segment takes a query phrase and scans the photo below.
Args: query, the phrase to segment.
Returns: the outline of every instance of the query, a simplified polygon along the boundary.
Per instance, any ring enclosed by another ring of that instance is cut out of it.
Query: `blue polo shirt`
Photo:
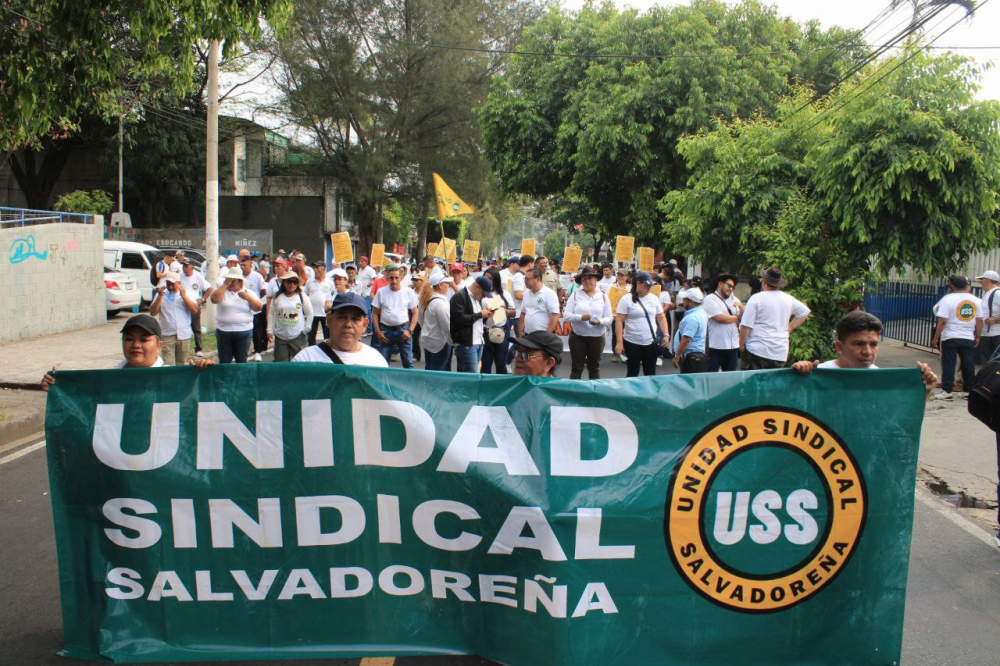
[[[706,353],[706,341],[708,322],[707,317],[702,307],[697,307],[686,311],[674,337],[672,349],[676,353],[682,337],[692,338],[683,355],[694,352]]]

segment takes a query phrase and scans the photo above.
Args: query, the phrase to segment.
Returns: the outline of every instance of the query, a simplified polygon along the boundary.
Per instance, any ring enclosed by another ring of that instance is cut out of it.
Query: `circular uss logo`
[[[956,309],[956,315],[959,320],[966,323],[974,320],[976,316],[976,306],[972,301],[966,300],[959,303]]]
[[[666,546],[676,570],[695,591],[717,605],[740,612],[761,613],[780,611],[809,599],[831,582],[845,567],[860,539],[866,519],[867,492],[855,459],[836,433],[808,414],[782,407],[760,407],[730,415],[705,428],[686,448],[672,474],[667,494],[664,529]]]

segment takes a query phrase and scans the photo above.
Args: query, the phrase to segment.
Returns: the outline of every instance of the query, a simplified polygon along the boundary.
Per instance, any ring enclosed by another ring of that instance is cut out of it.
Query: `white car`
[[[130,310],[141,303],[142,296],[135,279],[131,276],[104,267],[106,312],[108,317],[112,317],[122,310]]]

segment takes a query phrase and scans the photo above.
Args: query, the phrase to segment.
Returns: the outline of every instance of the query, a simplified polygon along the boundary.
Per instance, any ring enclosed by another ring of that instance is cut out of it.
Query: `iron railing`
[[[86,214],[52,211],[35,210],[18,208],[0,207],[0,226],[26,226],[49,223],[77,223],[86,224],[93,223],[93,216]]]
[[[921,284],[899,281],[888,281],[868,285],[864,298],[866,310],[881,320],[883,324],[883,337],[901,341],[905,344],[930,349],[932,336],[938,320],[933,313],[933,306],[948,292],[944,280],[936,285]],[[981,289],[975,286],[972,291],[976,296],[981,296]]]

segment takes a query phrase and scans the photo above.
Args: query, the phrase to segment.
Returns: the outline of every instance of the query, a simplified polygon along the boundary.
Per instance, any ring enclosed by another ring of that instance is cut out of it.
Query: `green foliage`
[[[563,229],[558,229],[547,234],[542,241],[542,250],[543,256],[556,261],[561,261],[567,244],[568,232]]]
[[[94,215],[106,215],[113,209],[114,203],[110,195],[102,190],[77,190],[60,196],[54,204],[55,210],[65,212],[80,213]]]
[[[457,252],[461,253],[461,245],[464,241],[469,223],[467,219],[463,216],[451,217],[443,219],[444,234],[448,238],[455,239],[458,245]],[[432,242],[439,243],[442,237],[441,232],[442,225],[435,219],[428,219],[427,241]]]
[[[403,245],[409,245],[413,222],[412,214],[397,200],[391,199],[384,204],[383,213],[384,226],[383,231],[383,241],[388,249],[394,242]]]
[[[0,76],[0,151],[38,143],[44,137],[61,135],[73,130],[84,115],[121,116],[138,100],[145,101],[191,91],[197,55],[191,47],[200,40],[215,38],[226,40],[227,51],[245,34],[259,35],[262,17],[274,25],[282,23],[292,11],[290,0],[218,0],[208,3],[203,0],[92,0],[76,2],[61,0],[5,0],[0,17],[0,52],[5,54]]]

